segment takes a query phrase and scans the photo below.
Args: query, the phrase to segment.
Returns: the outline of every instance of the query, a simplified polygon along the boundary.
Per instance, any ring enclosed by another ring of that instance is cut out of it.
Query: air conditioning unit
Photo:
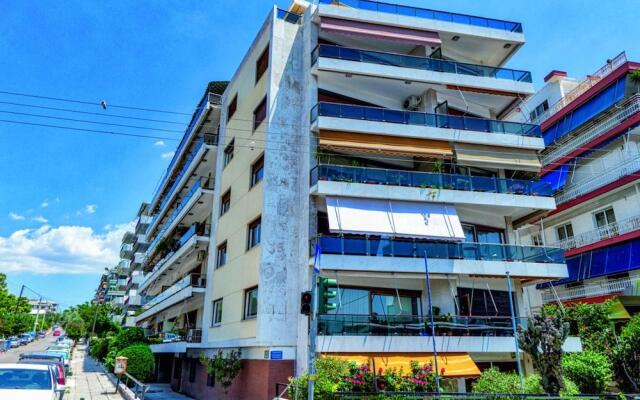
[[[422,97],[414,95],[410,95],[405,101],[403,105],[404,109],[414,111],[419,110],[422,104]]]

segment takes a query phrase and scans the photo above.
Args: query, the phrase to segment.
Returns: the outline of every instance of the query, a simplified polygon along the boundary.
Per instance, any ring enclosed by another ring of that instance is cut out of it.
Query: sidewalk
[[[86,344],[78,344],[75,349],[71,362],[71,367],[72,375],[67,378],[67,385],[70,389],[64,397],[65,400],[122,400],[121,394],[114,394],[115,390],[115,386],[110,381],[102,369],[94,360],[89,357],[85,357],[86,351]]]
[[[150,389],[145,397],[145,400],[191,400],[191,398],[177,393],[173,392],[168,384],[152,384]]]

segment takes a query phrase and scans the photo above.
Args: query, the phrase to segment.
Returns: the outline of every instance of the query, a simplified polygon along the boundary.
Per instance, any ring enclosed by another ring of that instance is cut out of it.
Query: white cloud
[[[41,204],[42,209],[43,208],[47,208],[49,205],[49,204],[48,200],[44,200]]]
[[[125,232],[134,228],[134,222],[116,225],[103,233],[95,233],[91,227],[77,226],[62,226],[54,228],[48,225],[44,225],[37,229],[29,229],[17,230],[7,237],[0,236],[0,272],[27,272],[39,274],[52,274],[56,273],[73,274],[93,274],[101,272],[106,267],[111,267],[116,264],[119,258],[119,250],[122,237]]]
[[[40,215],[32,218],[32,221],[41,223],[45,224],[49,221],[46,218]]]
[[[14,212],[10,212],[8,215],[10,219],[18,221],[19,220],[24,220],[25,218],[24,216]]]
[[[84,209],[85,213],[88,214],[94,214],[96,211],[98,206],[95,204],[87,204]]]
[[[167,159],[173,157],[174,153],[173,151],[171,152],[166,152],[161,154],[161,158],[163,159]]]
[[[163,140],[159,140],[154,143],[154,146],[161,146],[159,147],[165,146],[165,142]]]

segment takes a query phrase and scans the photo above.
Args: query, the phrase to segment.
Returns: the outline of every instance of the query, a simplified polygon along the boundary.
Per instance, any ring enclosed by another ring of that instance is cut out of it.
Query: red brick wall
[[[288,378],[293,375],[294,369],[293,360],[243,360],[243,367],[225,397],[222,386],[217,381],[214,387],[207,386],[207,372],[205,367],[198,362],[196,364],[196,371],[195,382],[189,382],[189,361],[183,362],[182,379],[182,393],[198,400],[211,399],[240,400],[272,400],[275,395],[275,383],[288,383]]]

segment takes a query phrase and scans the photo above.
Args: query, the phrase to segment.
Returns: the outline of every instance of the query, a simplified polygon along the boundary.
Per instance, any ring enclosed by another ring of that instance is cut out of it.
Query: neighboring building
[[[101,276],[100,282],[93,300],[95,304],[110,304],[113,308],[117,310],[122,308],[124,297],[125,295],[124,286],[126,282],[125,272],[116,267],[109,269],[105,269],[105,272]],[[121,314],[117,312],[113,315],[114,322],[119,323],[121,322]]]
[[[58,309],[58,303],[53,301],[37,299],[30,299],[29,304],[31,308],[30,314],[35,315],[43,315],[52,313],[56,313]]]
[[[101,275],[99,284],[94,296],[93,302],[97,304],[104,304],[106,299],[107,293],[109,286],[108,277],[107,273]]]
[[[518,244],[512,221],[555,209],[551,185],[534,179],[542,166],[536,152],[545,149],[539,126],[503,120],[533,91],[530,73],[503,67],[525,41],[520,23],[366,1],[346,8],[331,0],[321,0],[315,5],[296,0],[287,12],[273,7],[229,84],[217,92],[208,88],[149,206],[152,220],[146,232],[150,244],[143,265],[145,277],[139,288],[147,300],[135,322],[153,335],[179,334],[181,339],[152,346],[157,358],[156,379],[200,400],[222,394],[200,363],[199,356],[240,348],[244,367],[229,393],[229,399],[272,399],[276,385],[306,370],[308,354],[308,317],[300,314],[300,293],[310,289],[314,245],[321,247],[322,276],[337,279],[337,305],[319,314],[318,352],[356,360],[375,359],[380,367],[405,364],[409,359],[432,361],[424,257],[428,260],[437,323],[436,343],[449,390],[465,391],[469,378],[492,365],[516,369],[509,301],[513,297],[517,317],[524,317],[531,304],[522,294],[526,285],[568,278],[562,249]],[[569,338],[566,350],[580,350],[579,339]],[[507,290],[507,273],[511,276],[513,296]]]
[[[611,318],[628,318],[629,314],[640,310],[640,217],[640,86],[630,78],[631,71],[640,70],[640,64],[628,61],[623,52],[583,80],[570,79],[564,71],[553,71],[545,78],[546,86],[520,107],[520,113],[513,113],[512,118],[522,120],[532,119],[540,124],[547,148],[540,154],[542,162],[541,179],[553,185],[557,207],[554,211],[535,214],[516,222],[523,243],[552,245],[564,248],[568,266],[568,277],[549,284],[538,285],[539,291],[529,291],[534,307],[550,302],[599,302],[617,297]]]

